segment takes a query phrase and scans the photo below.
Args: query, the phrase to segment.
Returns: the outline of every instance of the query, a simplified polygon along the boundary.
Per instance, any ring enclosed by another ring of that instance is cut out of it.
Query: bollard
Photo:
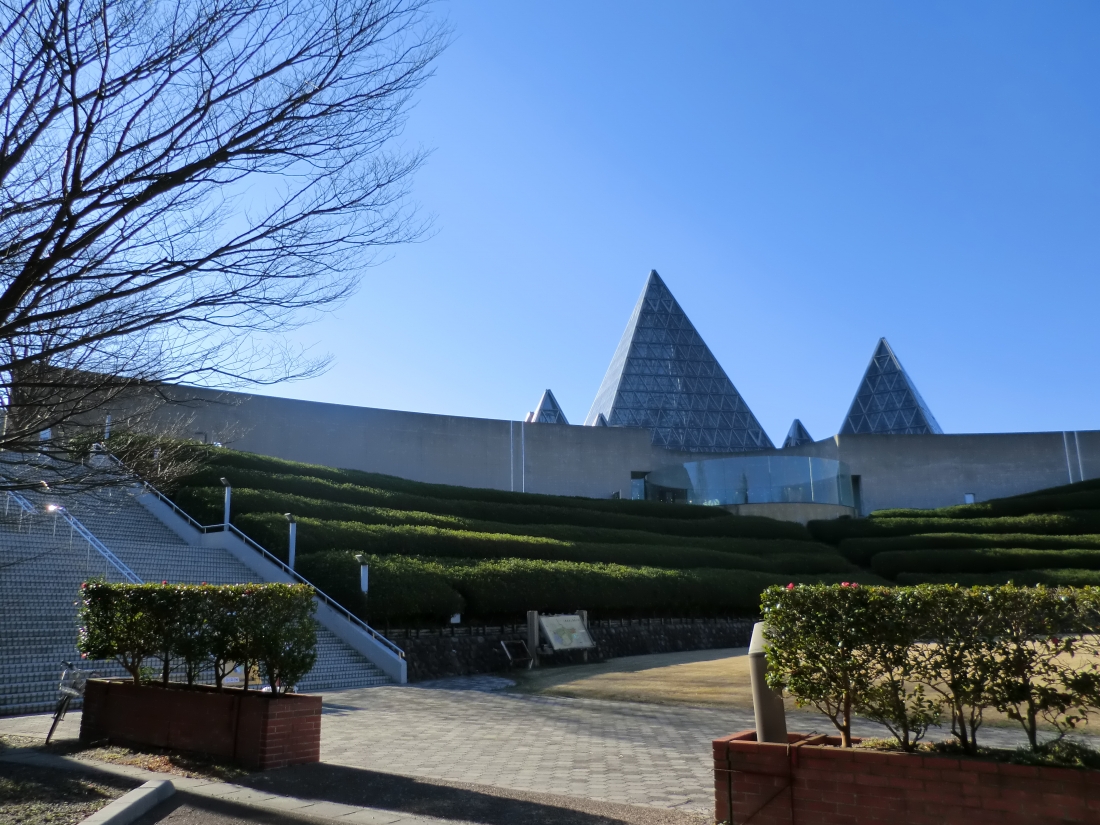
[[[784,706],[782,698],[767,686],[765,679],[767,665],[765,652],[764,623],[755,623],[753,630],[748,654],[757,738],[757,742],[788,743]]]

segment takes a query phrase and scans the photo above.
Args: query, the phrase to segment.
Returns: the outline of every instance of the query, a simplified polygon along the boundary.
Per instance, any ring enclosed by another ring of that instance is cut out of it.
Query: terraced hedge
[[[711,508],[628,500],[608,500],[505,491],[485,488],[472,488],[412,481],[394,476],[301,463],[220,448],[203,447],[202,460],[207,469],[182,483],[186,486],[218,486],[218,479],[229,471],[255,471],[265,474],[317,479],[435,500],[465,501],[552,507],[674,519],[702,520],[728,517],[729,513]]]
[[[232,502],[234,521],[240,525],[244,516],[291,512],[300,517],[337,522],[357,522],[361,524],[428,527],[477,533],[517,534],[573,542],[601,544],[613,543],[691,547],[723,552],[753,555],[773,555],[777,553],[822,554],[835,555],[835,549],[820,543],[799,539],[773,539],[676,536],[639,530],[627,530],[597,527],[582,527],[566,524],[510,524],[416,511],[341,503],[264,490],[234,488]],[[200,521],[213,524],[223,517],[223,491],[219,488],[184,488],[175,495],[177,503]],[[285,546],[286,536],[284,530],[267,536],[273,548]]]
[[[1032,586],[1041,584],[1049,586],[1070,586],[1075,587],[1100,586],[1100,570],[1055,569],[1053,570],[1024,570],[989,573],[900,573],[897,578],[897,583],[902,585],[931,584],[956,584],[967,586],[995,585],[1013,583],[1022,586]]]
[[[894,579],[901,573],[988,573],[1057,568],[1100,570],[1100,550],[1041,550],[1014,548],[992,549],[961,549],[877,553],[871,560],[871,571],[886,578]]]
[[[1100,535],[1043,535],[1019,533],[997,534],[942,533],[938,534],[925,534],[897,537],[844,539],[839,544],[840,553],[851,562],[863,566],[869,566],[872,558],[878,553],[935,550],[1003,548],[1023,548],[1039,550],[1055,550],[1100,549]]]
[[[223,476],[233,485],[232,516],[234,524],[278,555],[287,556],[287,512],[297,518],[297,565],[300,572],[346,606],[372,621],[443,620],[455,614],[520,618],[528,609],[569,610],[582,607],[603,616],[754,614],[761,590],[772,583],[868,579],[832,547],[815,541],[802,525],[763,518],[735,516],[720,508],[538,495],[417,483],[388,476],[300,464],[216,448],[200,448],[207,463],[203,470],[184,480],[174,492],[176,503],[203,523],[222,521]],[[371,558],[370,598],[360,593],[356,552]]]
[[[234,487],[270,491],[330,502],[452,516],[511,524],[555,524],[626,530],[639,530],[676,536],[703,537],[784,538],[810,541],[810,535],[803,525],[763,518],[735,516],[718,508],[668,505],[677,517],[649,515],[655,504],[636,514],[631,507],[596,509],[560,504],[574,500],[563,497],[539,496],[538,501],[552,500],[553,504],[536,503],[526,504],[488,500],[434,498],[306,476],[269,473],[255,470],[222,468],[206,470],[186,480],[185,488],[204,487],[220,491],[219,473],[227,476]],[[722,515],[680,517],[687,510],[713,511]],[[635,504],[640,502],[618,501],[619,505]],[[181,489],[176,496],[182,498],[188,494]]]
[[[842,574],[789,576],[752,571],[707,569],[675,570],[648,567],[518,559],[483,560],[414,558],[388,555],[365,557],[370,567],[370,592],[367,597],[349,592],[349,581],[358,582],[358,564],[350,552],[329,551],[303,557],[300,568],[304,575],[375,625],[412,619],[439,621],[458,611],[481,617],[514,617],[532,609],[548,612],[572,611],[582,607],[603,616],[677,616],[752,615],[758,611],[760,595],[768,585],[793,582],[836,582],[848,577]],[[875,576],[863,576],[869,584],[881,581]]]
[[[529,559],[650,566],[677,569],[706,568],[751,570],[790,573],[851,572],[856,568],[838,554],[777,552],[767,555],[751,555],[682,546],[580,543],[520,534],[481,533],[412,525],[395,526],[298,518],[296,549],[301,556],[334,549],[373,554],[478,559]],[[237,517],[234,522],[248,534],[285,559],[288,542],[287,522],[283,516],[269,513],[254,513]],[[798,548],[805,543],[784,541],[783,546]]]

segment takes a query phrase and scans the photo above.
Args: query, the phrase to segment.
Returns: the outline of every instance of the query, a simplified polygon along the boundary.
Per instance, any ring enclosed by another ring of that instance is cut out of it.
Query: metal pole
[[[296,521],[291,521],[289,525],[289,550],[288,561],[290,569],[294,571],[296,552]]]
[[[756,623],[753,628],[749,651],[750,677],[758,742],[788,743],[784,704],[781,697],[768,687],[765,679],[767,668],[765,649],[765,623]]]
[[[224,514],[223,525],[227,530],[230,524],[231,502],[231,494],[232,488],[227,483],[225,487],[224,508]]]

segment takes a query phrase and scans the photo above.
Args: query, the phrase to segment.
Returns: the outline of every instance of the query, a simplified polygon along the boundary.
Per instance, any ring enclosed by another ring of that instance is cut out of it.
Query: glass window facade
[[[707,459],[659,468],[646,477],[646,498],[713,506],[759,503],[816,503],[855,506],[850,469],[846,464],[835,459],[795,456],[753,456]]]
[[[653,444],[671,449],[692,452],[736,452],[769,449],[774,445],[660,277],[653,271],[649,277],[585,423],[594,426],[603,414],[609,426],[649,428]]]
[[[840,434],[942,434],[942,430],[885,338],[881,338],[878,344],[847,415],[840,430]]]

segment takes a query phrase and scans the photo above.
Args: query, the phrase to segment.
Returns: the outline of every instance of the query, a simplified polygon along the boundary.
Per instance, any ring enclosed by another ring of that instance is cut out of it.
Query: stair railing
[[[119,574],[129,582],[135,584],[143,584],[142,580],[77,519],[62,506],[50,504],[46,508],[47,512],[61,516],[70,526],[79,535],[108,562],[117,570]],[[22,514],[35,514],[39,512],[36,506],[23,496],[12,490],[7,490],[8,501],[14,501],[20,508]]]
[[[234,525],[228,524],[202,525],[157,488],[130,470],[120,459],[108,452],[107,455],[120,467],[133,475],[147,492],[155,497],[202,534],[229,532],[297,582],[311,587],[317,599],[342,616],[392,653],[403,659],[406,658],[405,651],[346,608]]]

